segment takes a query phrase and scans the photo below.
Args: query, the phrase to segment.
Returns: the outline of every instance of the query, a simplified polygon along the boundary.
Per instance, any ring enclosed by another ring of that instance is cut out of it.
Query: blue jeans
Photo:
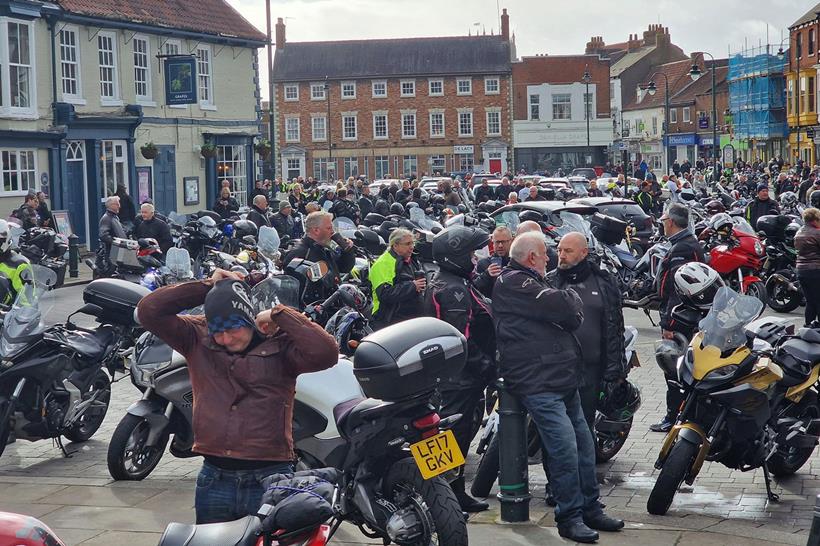
[[[595,449],[590,429],[584,417],[580,401],[578,389],[567,392],[547,392],[521,397],[521,401],[531,415],[538,429],[547,454],[547,463],[551,488],[557,503],[555,518],[559,527],[568,525],[581,520],[584,515],[593,516],[600,513],[601,509],[598,503],[599,491],[595,473]]]
[[[265,478],[273,474],[292,473],[294,469],[290,463],[281,463],[254,470],[223,470],[205,461],[197,477],[195,498],[196,523],[200,524],[233,521],[249,515],[256,514],[261,504],[261,500],[265,490],[261,482]]]

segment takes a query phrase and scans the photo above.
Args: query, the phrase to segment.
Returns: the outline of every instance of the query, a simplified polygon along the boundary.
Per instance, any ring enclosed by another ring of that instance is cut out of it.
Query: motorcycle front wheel
[[[497,430],[491,437],[484,451],[481,455],[471,487],[471,494],[476,497],[487,498],[498,476],[500,468],[499,453],[500,449]]]
[[[468,537],[466,521],[456,497],[449,484],[440,475],[426,481],[421,475],[413,459],[408,458],[399,460],[388,469],[384,482],[384,494],[386,498],[395,504],[400,505],[399,498],[409,493],[414,493],[421,497],[433,524],[433,536],[429,543],[420,542],[412,546],[468,546]]]
[[[665,515],[671,505],[675,495],[691,466],[698,452],[699,446],[684,440],[679,439],[672,447],[647,501],[647,510],[650,515]]]
[[[169,437],[169,431],[165,430],[155,446],[151,447],[145,446],[151,428],[149,422],[144,418],[130,414],[126,414],[117,426],[112,436],[108,449],[107,460],[108,470],[113,479],[138,481],[148,477],[160,461],[164,453]]]
[[[97,398],[82,415],[68,430],[63,433],[64,437],[73,442],[85,442],[93,436],[102,424],[108,409],[111,393],[111,383],[107,374],[102,369],[98,370],[88,391],[84,394],[83,399],[85,400],[96,394]]]
[[[765,306],[769,300],[766,288],[765,283],[761,281],[757,281],[749,284],[746,291],[746,295],[754,297],[760,300],[763,304],[765,310]]]

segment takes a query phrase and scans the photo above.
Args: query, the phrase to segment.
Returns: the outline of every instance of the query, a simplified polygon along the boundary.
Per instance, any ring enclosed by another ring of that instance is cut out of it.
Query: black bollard
[[[69,276],[76,279],[79,275],[79,236],[72,234],[68,237],[69,245]]]
[[[531,498],[528,488],[528,468],[526,422],[526,410],[517,398],[505,390],[504,379],[498,379],[499,399],[499,424],[498,428],[500,453],[499,491],[498,496],[501,506],[500,513],[502,522],[529,522],[529,503]]]
[[[820,495],[817,495],[815,505],[811,529],[806,546],[820,546]]]

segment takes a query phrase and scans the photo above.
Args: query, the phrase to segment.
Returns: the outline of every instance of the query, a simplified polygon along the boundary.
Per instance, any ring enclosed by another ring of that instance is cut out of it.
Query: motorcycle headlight
[[[722,380],[730,378],[731,376],[735,374],[739,367],[738,365],[732,364],[730,365],[724,366],[711,371],[705,376],[704,380]]]
[[[148,387],[152,385],[153,381],[153,376],[158,372],[168,367],[172,363],[169,361],[165,362],[161,362],[135,365],[137,364],[131,365],[131,373],[136,383],[142,386]]]
[[[755,251],[755,253],[759,256],[763,256],[765,253],[764,249],[762,245],[759,241],[755,241],[754,247]]]

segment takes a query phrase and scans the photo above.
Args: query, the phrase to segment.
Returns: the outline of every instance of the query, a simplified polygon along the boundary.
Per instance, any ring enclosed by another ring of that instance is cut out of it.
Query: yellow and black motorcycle
[[[647,502],[649,514],[662,515],[667,512],[681,483],[693,484],[705,461],[715,461],[733,469],[747,471],[763,467],[768,498],[774,502],[779,498],[771,491],[770,474],[785,475],[795,472],[807,461],[817,444],[816,430],[818,425],[816,385],[820,371],[820,331],[802,330],[799,337],[778,341],[775,347],[764,343],[761,348],[755,348],[755,333],[745,327],[763,311],[763,304],[754,297],[741,295],[724,286],[716,292],[712,307],[678,363],[678,386],[684,393],[684,399],[676,422],[665,438],[655,466],[660,472]]]

